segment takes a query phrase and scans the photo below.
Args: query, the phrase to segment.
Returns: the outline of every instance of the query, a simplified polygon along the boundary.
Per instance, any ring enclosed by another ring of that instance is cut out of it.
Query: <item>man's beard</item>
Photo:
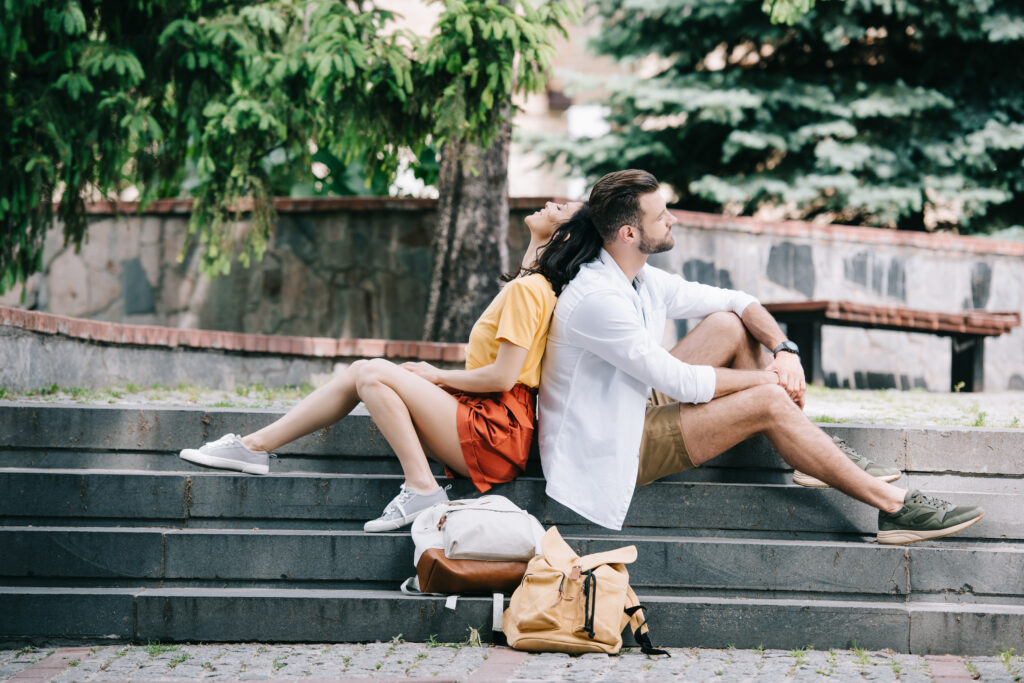
[[[670,231],[666,236],[664,240],[660,242],[654,242],[649,239],[645,231],[641,229],[641,233],[640,242],[638,246],[640,252],[647,255],[661,253],[670,250],[674,247],[674,239]]]

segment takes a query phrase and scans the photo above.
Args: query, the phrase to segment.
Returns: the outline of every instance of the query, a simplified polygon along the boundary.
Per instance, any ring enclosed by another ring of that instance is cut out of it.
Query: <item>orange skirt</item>
[[[486,394],[471,394],[450,390],[459,403],[457,410],[457,430],[467,468],[475,487],[481,492],[486,492],[495,484],[511,481],[524,472],[533,439],[535,419],[536,389],[517,382],[511,391]],[[446,474],[451,478],[455,474],[446,468]]]

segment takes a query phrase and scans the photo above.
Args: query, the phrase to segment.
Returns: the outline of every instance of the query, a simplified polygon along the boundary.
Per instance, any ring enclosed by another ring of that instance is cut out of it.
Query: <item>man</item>
[[[904,544],[953,534],[982,519],[981,508],[957,506],[888,484],[900,471],[884,468],[843,449],[803,415],[804,378],[797,349],[762,305],[745,293],[696,284],[646,264],[649,255],[673,248],[673,218],[658,190],[657,179],[645,171],[629,170],[607,174],[593,188],[589,202],[590,215],[603,247],[597,259],[583,266],[559,297],[549,331],[540,391],[540,452],[549,496],[589,519],[608,528],[621,529],[635,486],[702,464],[752,435],[763,432],[797,473],[797,484],[830,485],[879,510],[879,543]],[[670,351],[660,346],[667,318],[705,318],[699,325]],[[679,402],[658,400],[658,391]],[[768,364],[762,346],[775,356]]]

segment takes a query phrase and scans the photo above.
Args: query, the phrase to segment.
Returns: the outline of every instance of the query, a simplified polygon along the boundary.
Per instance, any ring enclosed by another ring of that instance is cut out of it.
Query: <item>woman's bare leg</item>
[[[408,486],[419,493],[428,493],[437,489],[437,484],[430,469],[424,446],[434,458],[463,476],[469,476],[458,435],[456,419],[458,401],[447,392],[423,378],[382,359],[372,359],[359,371],[357,381],[357,391],[377,425],[399,458]]]
[[[349,414],[353,410],[360,400],[356,390],[356,380],[361,369],[366,365],[367,361],[361,360],[353,363],[335,376],[326,384],[313,391],[278,420],[255,432],[242,438],[242,443],[249,449],[259,451],[272,451],[303,436],[333,424]]]

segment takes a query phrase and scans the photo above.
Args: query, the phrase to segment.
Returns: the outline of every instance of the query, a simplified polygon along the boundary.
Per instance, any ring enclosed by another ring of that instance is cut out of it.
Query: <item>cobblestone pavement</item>
[[[617,656],[594,654],[573,657],[563,654],[528,654],[500,647],[437,643],[397,643],[272,645],[254,644],[114,645],[91,647],[0,649],[0,681],[53,681],[59,683],[78,681],[236,681],[261,680],[406,681],[424,679],[436,681],[576,681],[587,683],[594,681],[713,681],[725,683],[744,681],[905,681],[910,683],[940,681],[1022,681],[1024,658],[1011,651],[992,656],[928,656],[897,654],[890,651],[842,650],[819,651],[807,648],[798,651],[670,648],[671,658],[647,656],[627,649]]]

